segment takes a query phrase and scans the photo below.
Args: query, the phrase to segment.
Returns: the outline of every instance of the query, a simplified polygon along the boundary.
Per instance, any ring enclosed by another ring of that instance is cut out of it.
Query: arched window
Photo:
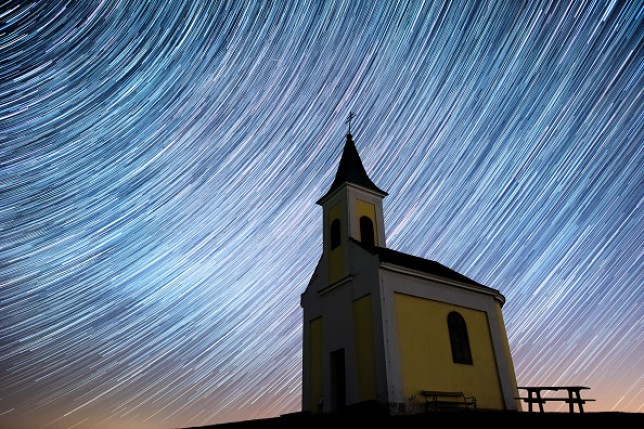
[[[453,360],[454,363],[467,364],[473,364],[472,359],[467,330],[467,327],[464,319],[458,312],[450,312],[447,319]]]
[[[375,245],[374,230],[373,222],[370,218],[366,216],[362,216],[360,219],[360,226],[361,242],[366,245],[373,246]]]
[[[331,248],[332,250],[336,248],[340,245],[341,240],[340,221],[339,219],[334,219],[331,224],[330,233],[330,242]]]

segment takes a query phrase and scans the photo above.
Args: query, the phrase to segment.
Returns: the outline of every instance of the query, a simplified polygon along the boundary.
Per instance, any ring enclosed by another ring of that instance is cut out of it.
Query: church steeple
[[[323,252],[325,260],[328,260],[329,280],[333,283],[349,274],[350,263],[348,250],[350,240],[355,240],[366,246],[386,247],[385,229],[383,213],[383,200],[388,194],[374,184],[366,172],[350,132],[346,136],[346,140],[334,181],[324,196],[316,202],[323,208]]]
[[[389,194],[377,187],[369,177],[365,170],[358,152],[355,145],[350,131],[346,136],[346,140],[343,152],[335,178],[335,179],[327,193],[316,202],[322,206],[324,200],[346,183],[352,183],[372,191],[384,197]]]

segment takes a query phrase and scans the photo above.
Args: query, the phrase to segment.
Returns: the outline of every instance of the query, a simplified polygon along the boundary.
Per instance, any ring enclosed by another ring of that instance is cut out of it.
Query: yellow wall
[[[396,293],[395,298],[397,317],[399,348],[404,395],[407,400],[414,394],[418,403],[423,401],[419,394],[419,390],[463,391],[467,396],[474,395],[477,399],[477,406],[482,409],[504,409],[501,387],[496,367],[487,317],[484,312],[445,303]],[[461,314],[466,323],[472,356],[473,365],[457,364],[453,362],[446,316],[452,311],[456,311]]]
[[[375,245],[378,246],[380,245],[378,238],[378,225],[376,221],[376,215],[375,206],[372,204],[359,199],[357,199],[356,202],[357,222],[356,225],[360,225],[359,221],[362,216],[366,216],[371,219],[374,227],[374,235]],[[359,239],[362,240],[362,237]]]
[[[320,317],[309,321],[309,402],[309,411],[318,412],[318,405],[322,392],[323,370],[322,364],[323,362],[323,355],[322,318]]]
[[[329,258],[329,282],[332,283],[339,280],[345,276],[344,255],[346,245],[346,241],[344,236],[346,233],[347,225],[343,225],[342,210],[340,204],[337,204],[329,209],[329,224],[325,227],[330,228],[331,224],[335,219],[339,219],[341,224],[341,237],[340,246],[330,251]],[[329,237],[330,239],[330,231],[328,231]]]
[[[376,399],[376,376],[373,325],[372,302],[371,295],[370,294],[353,301],[353,316],[355,340],[358,387],[358,401],[362,401]]]

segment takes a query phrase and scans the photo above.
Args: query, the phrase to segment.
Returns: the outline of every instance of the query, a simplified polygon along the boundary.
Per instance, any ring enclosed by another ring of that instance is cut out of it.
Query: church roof
[[[397,251],[387,248],[375,246],[366,246],[358,240],[352,239],[350,240],[367,250],[378,255],[380,262],[388,262],[403,267],[452,280],[471,285],[484,288],[498,293],[498,291],[477,282],[460,273],[437,262]]]
[[[318,204],[346,183],[353,183],[376,192],[384,196],[389,194],[376,186],[368,176],[363,165],[350,133],[346,134],[346,141],[335,179],[330,188],[325,195],[318,200]]]
[[[415,256],[396,251],[391,249],[379,247],[375,247],[375,251],[379,256],[381,262],[389,262],[401,266],[434,275],[446,278],[460,282],[480,287],[487,287],[435,261],[430,260]]]

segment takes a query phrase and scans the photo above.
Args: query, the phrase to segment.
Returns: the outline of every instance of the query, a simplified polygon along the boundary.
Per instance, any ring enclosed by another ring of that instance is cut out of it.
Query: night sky
[[[383,202],[388,247],[436,261],[502,293],[507,299],[503,311],[519,385],[578,384],[589,386],[587,410],[644,412],[644,118],[643,3],[639,1],[358,1],[87,1],[4,2],[0,10],[0,428],[174,428],[275,416],[301,410],[302,309],[299,302],[322,251],[322,208],[315,204],[332,183],[347,132],[346,116],[356,112],[350,128],[368,174],[389,195]]]

